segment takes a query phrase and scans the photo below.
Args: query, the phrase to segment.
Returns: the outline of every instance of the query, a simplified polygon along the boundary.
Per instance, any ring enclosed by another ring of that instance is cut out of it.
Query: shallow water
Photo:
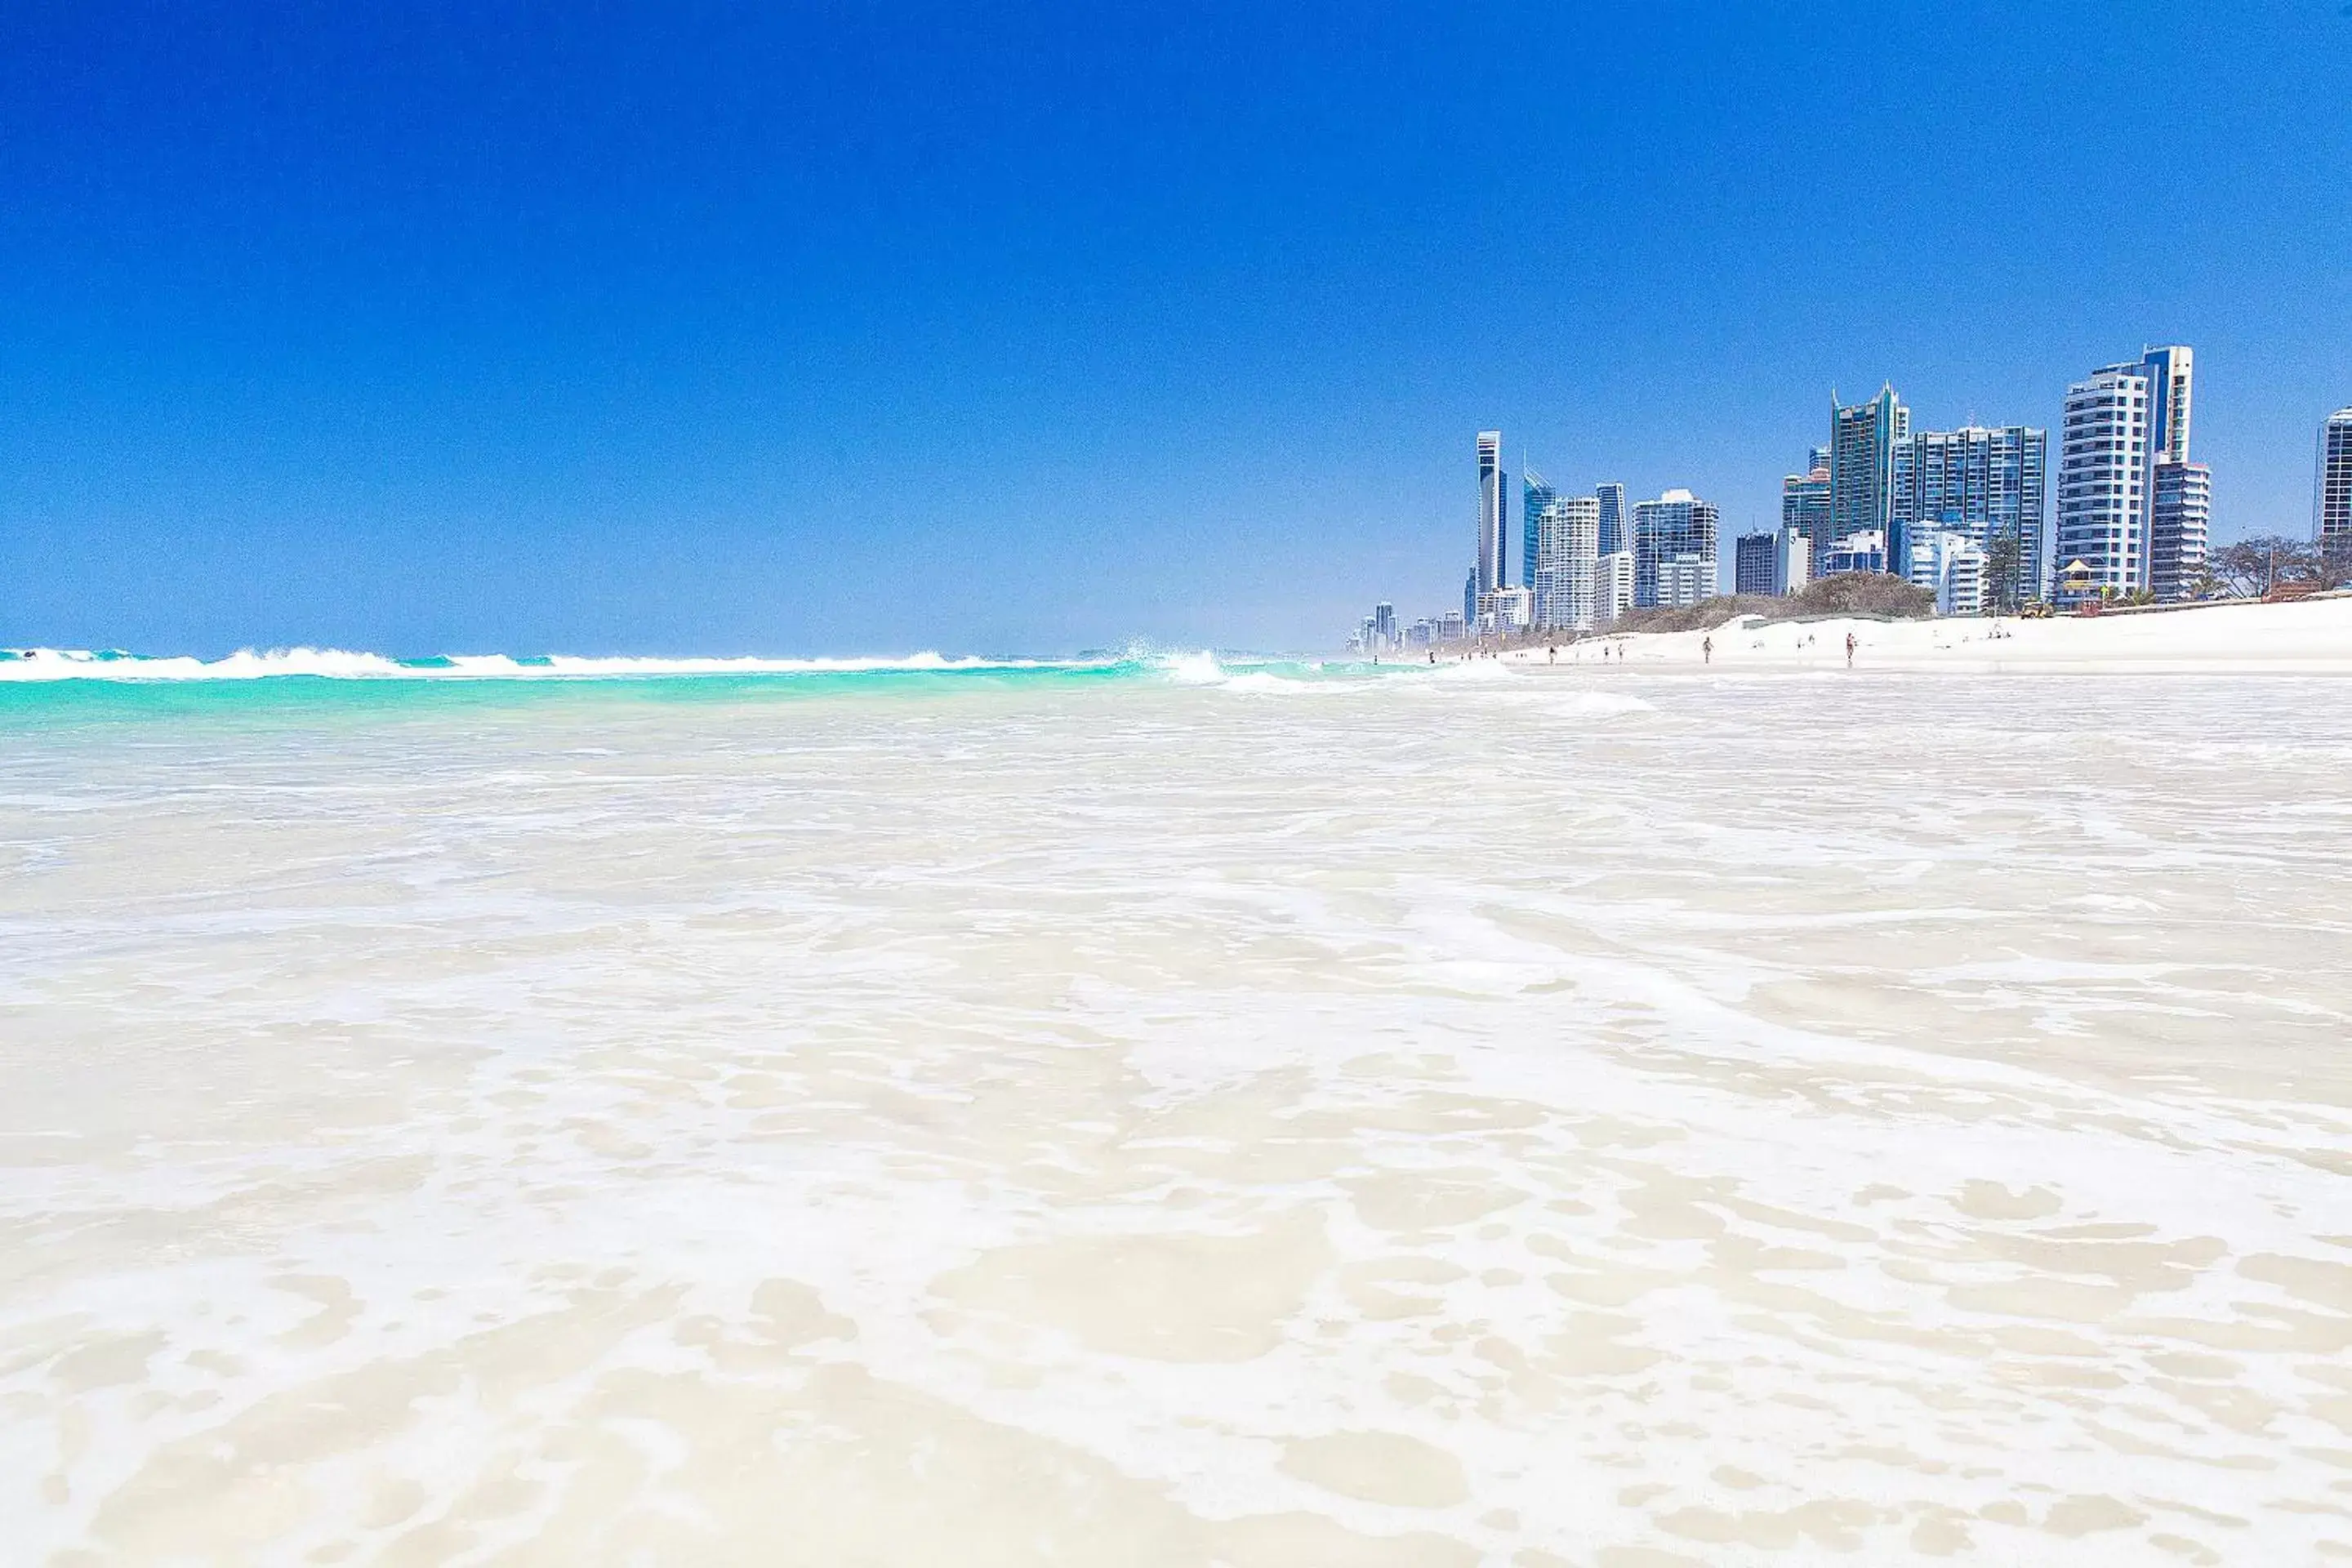
[[[0,1530],[12,1561],[1583,1566],[1942,1558],[1985,1563],[2315,1562],[2352,1546],[2352,701],[2323,679],[1713,679],[1454,671],[1329,679],[1180,668],[540,684],[282,681],[0,691]]]

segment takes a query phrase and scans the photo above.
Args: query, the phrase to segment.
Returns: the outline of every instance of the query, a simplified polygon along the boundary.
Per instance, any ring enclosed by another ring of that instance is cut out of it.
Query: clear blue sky
[[[0,642],[202,652],[310,641],[395,651],[1047,650],[1125,641],[1327,647],[1379,595],[1414,614],[1454,604],[1472,544],[1474,431],[1497,425],[1558,481],[1691,487],[1722,505],[1728,532],[1776,518],[1778,479],[1823,436],[1830,387],[1862,395],[1891,377],[1923,424],[2055,420],[2065,381],[2156,341],[2198,349],[2197,455],[2215,466],[2218,534],[2307,529],[2315,425],[2352,393],[2352,18],[2340,0],[2131,5],[1368,6],[1355,4],[916,7],[876,4],[215,6],[21,0],[0,9]]]

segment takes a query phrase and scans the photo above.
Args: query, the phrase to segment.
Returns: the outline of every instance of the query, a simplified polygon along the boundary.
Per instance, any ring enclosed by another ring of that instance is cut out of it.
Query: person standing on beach
[[[1845,651],[1848,668],[1853,668],[1856,649],[1858,645],[1856,636],[1850,630],[1845,638]]]
[[[1712,646],[1712,637],[1708,636],[1703,639],[1703,662],[1711,665]]]

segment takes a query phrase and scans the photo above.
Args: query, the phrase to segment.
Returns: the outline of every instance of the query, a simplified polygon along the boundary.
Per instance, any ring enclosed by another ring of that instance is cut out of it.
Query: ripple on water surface
[[[2351,965],[2352,712],[2326,681],[2169,679],[1718,682],[1577,673],[1229,667],[1208,659],[1096,672],[839,673],[814,686],[395,682],[350,695],[124,700],[16,692],[0,741],[0,1518],[31,1561],[664,1561],[1602,1565],[1929,1558],[1992,1563],[2309,1562],[2352,1551]]]

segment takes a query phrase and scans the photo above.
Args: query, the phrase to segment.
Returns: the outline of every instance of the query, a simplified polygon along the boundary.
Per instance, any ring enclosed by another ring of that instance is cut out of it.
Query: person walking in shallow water
[[[1846,662],[1849,668],[1853,668],[1856,649],[1858,645],[1855,634],[1850,631],[1845,637],[1845,646]]]

